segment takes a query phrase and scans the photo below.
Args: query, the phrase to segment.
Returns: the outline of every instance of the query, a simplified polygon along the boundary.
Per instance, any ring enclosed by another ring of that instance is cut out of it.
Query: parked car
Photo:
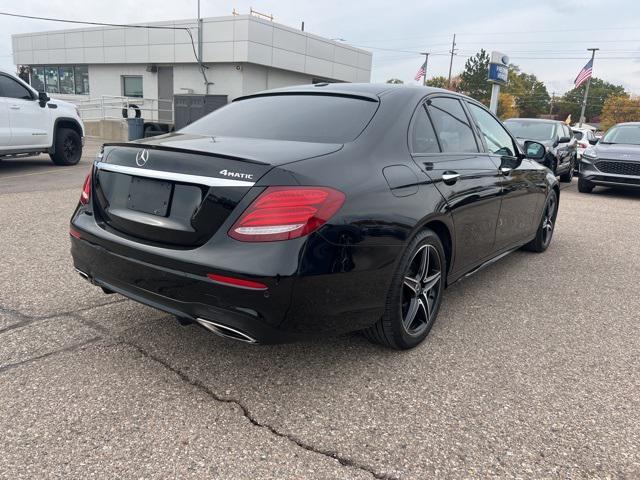
[[[584,152],[590,145],[594,145],[598,142],[598,138],[596,138],[595,133],[591,129],[575,127],[572,130],[573,134],[577,141],[577,160],[579,160]],[[576,171],[579,164],[576,161]]]
[[[540,142],[545,145],[547,152],[542,162],[546,166],[563,182],[571,182],[574,174],[574,167],[577,163],[577,142],[570,128],[564,123],[559,121],[525,118],[513,118],[505,121],[507,128],[521,141],[531,140]]]
[[[580,162],[580,171],[578,185],[579,192],[590,193],[596,185],[611,187],[640,187],[640,122],[619,123],[610,128],[595,146],[590,146],[584,153]]]
[[[196,322],[218,334],[252,343],[280,342],[312,335],[363,330],[370,339],[399,350],[414,347],[427,336],[437,316],[445,287],[521,246],[538,253],[546,250],[552,240],[560,193],[556,178],[538,162],[546,153],[543,144],[525,141],[525,154],[504,126],[483,105],[469,98],[440,89],[367,84],[320,84],[274,90],[242,97],[175,133],[124,144],[106,144],[89,172],[70,224],[72,262],[81,275],[96,285],[176,315],[183,322]]]
[[[52,99],[44,92],[38,92],[19,78],[4,72],[0,72],[0,157],[34,155],[47,152],[56,165],[76,165],[81,158],[84,136],[84,127],[78,110],[72,103]]]

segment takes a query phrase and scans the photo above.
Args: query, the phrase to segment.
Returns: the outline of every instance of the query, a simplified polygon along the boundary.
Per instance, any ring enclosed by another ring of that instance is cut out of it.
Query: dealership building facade
[[[93,105],[97,116],[97,101],[103,102],[101,115],[105,115],[104,105],[118,105],[124,99],[141,104],[147,118],[168,120],[175,94],[201,94],[224,95],[230,100],[262,90],[292,85],[322,82],[370,82],[372,56],[370,52],[250,15],[235,15],[226,17],[205,18],[201,20],[202,30],[198,35],[198,20],[187,20],[144,24],[153,28],[119,27],[97,27],[12,35],[14,64],[29,67],[31,84],[39,90],[46,90],[51,95],[77,103],[88,116],[91,108],[83,110],[82,106]],[[203,69],[197,62],[197,54],[201,54]]]

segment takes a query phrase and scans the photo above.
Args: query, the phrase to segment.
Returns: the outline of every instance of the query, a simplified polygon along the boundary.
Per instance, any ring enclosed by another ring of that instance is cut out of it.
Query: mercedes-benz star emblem
[[[141,167],[145,166],[148,160],[149,156],[149,151],[145,149],[137,152],[136,157],[136,164],[140,167]]]

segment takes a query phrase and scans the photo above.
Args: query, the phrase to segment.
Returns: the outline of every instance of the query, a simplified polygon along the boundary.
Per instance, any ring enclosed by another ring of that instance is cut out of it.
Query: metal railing
[[[74,102],[78,108],[81,118],[86,121],[105,120],[119,120],[124,119],[123,110],[125,110],[129,118],[133,118],[137,116],[137,111],[141,112],[139,116],[143,118],[147,121],[158,121],[168,123],[174,123],[174,118],[173,99],[159,99],[136,97],[112,96],[104,95],[102,96],[81,100]]]

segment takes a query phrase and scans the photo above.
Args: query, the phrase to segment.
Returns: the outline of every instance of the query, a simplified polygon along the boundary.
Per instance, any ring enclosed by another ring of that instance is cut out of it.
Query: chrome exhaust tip
[[[200,318],[196,318],[196,322],[213,333],[222,337],[251,344],[257,344],[257,340],[245,333],[237,329],[216,323],[212,321]]]
[[[84,279],[90,282],[91,282],[91,280],[88,274],[76,268],[75,267],[76,272]]]

